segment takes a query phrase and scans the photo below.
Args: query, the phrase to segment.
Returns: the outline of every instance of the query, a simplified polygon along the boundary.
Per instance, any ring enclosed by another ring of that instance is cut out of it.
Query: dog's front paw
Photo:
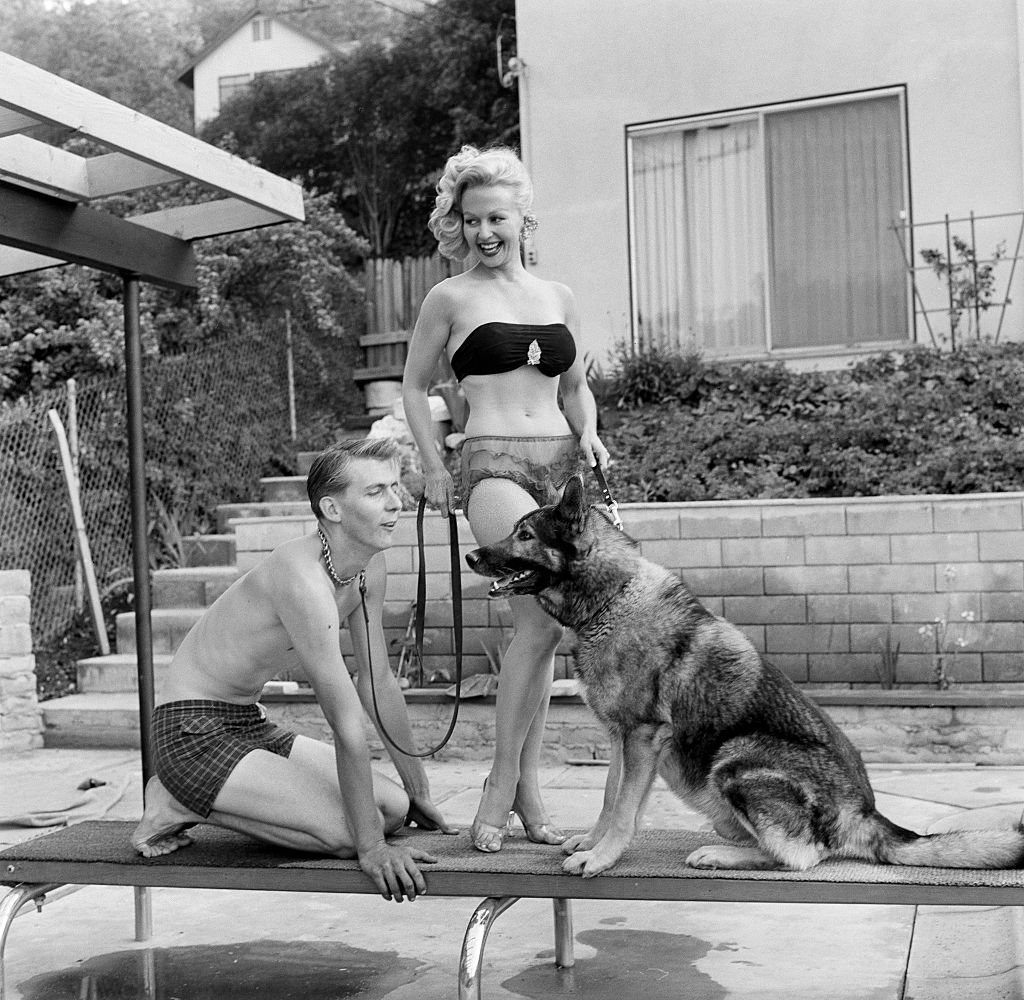
[[[707,845],[694,850],[686,859],[687,866],[700,869],[757,870],[779,869],[779,863],[756,847],[747,847],[727,845]]]
[[[585,878],[589,878],[598,875],[612,867],[618,858],[618,854],[605,852],[598,849],[580,851],[573,854],[564,861],[562,866],[565,871],[571,874],[578,874]]]
[[[569,837],[561,846],[564,854],[571,855],[579,851],[588,851],[593,848],[595,841],[589,832],[584,834],[579,834]]]
[[[595,851],[587,850],[575,853],[564,861],[562,867],[567,873],[580,875],[585,878],[593,877],[610,868],[613,862],[601,859]]]
[[[714,846],[704,846],[693,851],[686,859],[685,864],[689,867],[700,869],[715,869],[719,867],[718,859],[718,855]]]

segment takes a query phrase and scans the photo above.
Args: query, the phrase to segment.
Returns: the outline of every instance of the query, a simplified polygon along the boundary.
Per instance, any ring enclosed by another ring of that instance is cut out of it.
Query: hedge
[[[836,371],[793,371],[782,363],[705,361],[698,354],[635,353],[619,348],[611,374],[592,379],[601,415],[602,438],[613,456],[614,495],[621,501],[668,501],[978,493],[1024,490],[1024,345],[976,342],[948,353],[921,347],[873,356]]]

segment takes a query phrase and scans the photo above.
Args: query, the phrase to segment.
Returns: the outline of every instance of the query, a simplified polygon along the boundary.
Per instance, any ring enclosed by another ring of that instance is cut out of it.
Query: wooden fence
[[[408,341],[424,298],[432,286],[447,277],[462,270],[460,263],[435,256],[396,260],[373,258],[367,260],[364,271],[367,315],[367,334],[360,339],[363,357],[361,366],[353,372],[357,383],[401,379],[406,358]],[[438,379],[443,380],[448,373],[441,372]]]

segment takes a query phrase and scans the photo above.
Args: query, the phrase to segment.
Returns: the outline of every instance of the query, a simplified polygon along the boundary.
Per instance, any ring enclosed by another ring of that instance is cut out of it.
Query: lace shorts
[[[510,480],[526,491],[541,507],[558,501],[561,489],[573,475],[583,471],[583,459],[576,437],[569,434],[551,437],[484,436],[466,438],[462,446],[460,491],[463,509],[467,510],[472,491],[482,480],[497,478]]]
[[[154,762],[156,773],[166,788],[183,806],[204,817],[208,816],[223,785],[241,759],[254,749],[265,749],[286,758],[290,755],[296,735],[268,721],[264,709],[258,704],[240,705],[211,700],[196,699],[161,704],[154,709],[153,722]]]

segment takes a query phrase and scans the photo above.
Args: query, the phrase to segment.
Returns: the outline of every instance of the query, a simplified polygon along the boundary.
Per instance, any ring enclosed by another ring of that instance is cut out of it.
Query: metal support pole
[[[34,901],[38,908],[42,906],[47,893],[60,888],[62,883],[49,883],[45,884],[23,884],[12,887],[0,901],[0,1000],[7,998],[4,963],[4,952],[8,934],[11,924],[22,908],[28,901]]]
[[[131,503],[131,528],[132,540],[141,758],[143,788],[153,772],[151,742],[151,723],[155,694],[154,690],[149,563],[147,532],[146,483],[144,443],[141,335],[139,313],[139,280],[136,275],[124,274],[125,369],[126,373],[128,445],[129,451],[129,487]]]
[[[571,900],[563,898],[553,898],[555,949],[555,964],[560,968],[571,968],[575,965],[574,950],[574,937]]]
[[[140,942],[147,941],[151,938],[153,933],[152,910],[152,899],[150,887],[142,886],[135,886],[134,891],[135,927],[135,940]]]

